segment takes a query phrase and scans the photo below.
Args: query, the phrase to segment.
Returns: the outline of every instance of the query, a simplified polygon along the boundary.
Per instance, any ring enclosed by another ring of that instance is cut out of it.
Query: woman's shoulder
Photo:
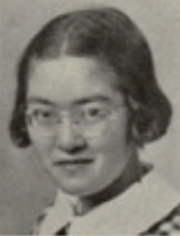
[[[71,215],[71,210],[70,206],[69,201],[67,198],[67,196],[60,191],[58,191],[54,203],[46,207],[38,217],[34,228],[33,233],[37,235],[44,234],[50,234],[50,235],[54,234],[57,230],[57,229],[61,228],[65,225],[66,225]]]
[[[180,204],[177,206],[161,220],[154,225],[145,232],[146,233],[140,234],[143,235],[149,234],[162,235],[172,235],[177,234],[175,235],[180,235]]]

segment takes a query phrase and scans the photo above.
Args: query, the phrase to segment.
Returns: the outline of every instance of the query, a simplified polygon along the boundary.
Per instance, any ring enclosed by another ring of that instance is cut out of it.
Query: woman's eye
[[[54,112],[49,111],[38,110],[34,111],[34,118],[39,121],[42,122],[46,122],[54,120],[54,116],[55,117],[53,113]]]
[[[99,108],[91,108],[87,110],[85,114],[86,118],[86,119],[90,120],[94,120],[98,119],[103,118],[108,114],[108,110],[107,109],[98,107]]]
[[[87,112],[89,116],[93,116],[92,117],[100,115],[102,112],[101,110],[97,108],[92,108],[94,109],[91,109]]]

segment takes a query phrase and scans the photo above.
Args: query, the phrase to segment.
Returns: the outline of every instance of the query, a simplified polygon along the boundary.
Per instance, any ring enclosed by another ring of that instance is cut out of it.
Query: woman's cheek
[[[29,128],[28,130],[30,139],[32,143],[32,145],[36,150],[39,154],[49,153],[54,147],[54,140],[50,137],[48,137],[33,130]]]

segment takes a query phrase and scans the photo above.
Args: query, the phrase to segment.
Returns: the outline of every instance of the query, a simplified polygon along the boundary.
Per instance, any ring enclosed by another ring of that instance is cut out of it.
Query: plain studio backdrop
[[[47,21],[60,13],[77,8],[82,8],[93,5],[99,4],[115,6],[128,14],[137,24],[141,28],[148,40],[153,52],[157,77],[161,86],[167,95],[173,105],[174,111],[172,122],[167,135],[160,140],[145,147],[141,154],[142,158],[155,163],[160,172],[164,175],[174,188],[180,190],[180,145],[179,141],[180,125],[180,64],[180,51],[179,47],[180,37],[180,9],[179,0],[113,0],[109,1],[101,0],[33,0],[1,0],[0,25],[1,40],[0,87],[0,189],[0,222],[0,234],[21,234],[30,232],[33,223],[38,215],[42,210],[44,206],[51,204],[55,195],[55,187],[40,165],[35,154],[31,153],[31,149],[21,150],[17,149],[11,144],[8,133],[8,126],[14,98],[14,93],[16,85],[16,73],[18,60],[26,45],[33,36]]]

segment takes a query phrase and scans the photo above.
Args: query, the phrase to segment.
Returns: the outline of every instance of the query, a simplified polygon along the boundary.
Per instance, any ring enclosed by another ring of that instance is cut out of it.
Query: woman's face
[[[114,81],[116,80],[115,75],[106,65],[89,58],[82,58],[69,56],[65,56],[58,59],[43,61],[37,61],[33,67],[29,77],[28,94],[28,103],[27,116],[29,117],[28,128],[29,134],[33,145],[36,149],[43,164],[48,173],[52,176],[56,183],[64,192],[80,196],[84,196],[97,193],[110,185],[118,178],[122,175],[131,158],[128,152],[128,144],[127,140],[129,119],[129,113],[124,101],[124,97],[116,90]]]

